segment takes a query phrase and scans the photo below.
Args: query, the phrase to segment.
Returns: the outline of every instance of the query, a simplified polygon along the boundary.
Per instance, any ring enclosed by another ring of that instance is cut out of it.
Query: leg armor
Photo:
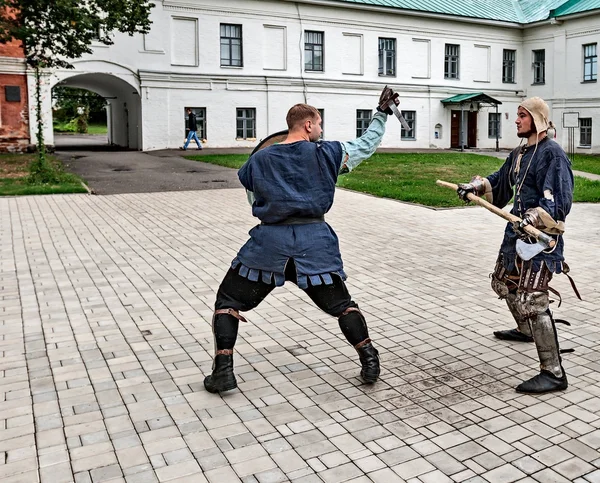
[[[206,390],[212,393],[226,391],[236,388],[237,384],[233,370],[233,349],[238,335],[239,321],[246,322],[245,318],[239,314],[239,311],[249,311],[256,307],[274,288],[274,283],[268,284],[251,281],[239,275],[237,270],[230,269],[225,276],[218,290],[215,305],[215,311],[212,322],[215,348],[215,354],[212,373],[204,379],[204,385]]]
[[[541,372],[536,376],[518,386],[516,391],[531,393],[540,393],[565,389],[568,385],[566,375],[562,366],[556,328],[549,307],[548,284],[553,275],[543,263],[538,272],[533,272],[532,263],[524,262],[521,269],[521,275],[517,292],[516,305],[519,314],[530,322],[531,330],[538,354]]]
[[[332,285],[320,285],[314,286],[310,285],[304,290],[317,306],[326,313],[338,318],[340,328],[349,343],[353,345],[357,352],[362,366],[361,377],[365,383],[374,383],[378,378],[380,372],[378,352],[372,344],[370,339],[366,321],[355,302],[353,302],[344,282],[339,276],[334,276]]]
[[[364,317],[356,305],[348,308],[342,313],[338,319],[339,325],[345,337],[355,348],[358,354],[362,366],[361,377],[365,383],[371,384],[376,382],[380,373],[379,358],[377,349],[373,346],[369,337],[367,326]]]
[[[533,342],[529,319],[520,314],[517,307],[517,296],[516,292],[518,287],[519,275],[516,273],[508,273],[503,264],[502,254],[497,261],[495,269],[491,276],[491,286],[500,299],[505,299],[508,307],[517,324],[517,329],[512,329],[494,332],[495,337],[505,340],[528,342]]]

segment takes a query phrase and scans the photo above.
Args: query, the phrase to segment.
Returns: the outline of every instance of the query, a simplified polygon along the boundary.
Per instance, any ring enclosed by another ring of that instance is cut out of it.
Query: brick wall
[[[30,141],[29,135],[28,100],[27,80],[24,74],[14,72],[15,64],[12,59],[24,58],[24,53],[19,41],[6,44],[0,44],[0,89],[0,151],[25,151]]]

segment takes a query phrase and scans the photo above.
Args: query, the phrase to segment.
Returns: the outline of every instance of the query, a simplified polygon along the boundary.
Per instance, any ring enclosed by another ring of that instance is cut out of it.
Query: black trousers
[[[342,315],[349,307],[359,307],[352,299],[343,280],[338,275],[332,275],[333,284],[329,285],[324,284],[315,286],[309,285],[304,291],[321,310],[339,319],[339,323],[343,333],[351,344],[355,345],[369,338],[366,322],[360,312],[352,311]],[[238,311],[245,312],[256,308],[276,286],[273,280],[269,285],[260,280],[255,282],[239,275],[239,269],[229,269],[218,290],[215,305],[215,310],[232,308]],[[226,314],[217,314],[213,320],[213,328],[217,350],[233,348],[237,336],[239,320],[233,316]],[[296,268],[292,258],[286,265],[285,275],[287,280],[296,283]]]

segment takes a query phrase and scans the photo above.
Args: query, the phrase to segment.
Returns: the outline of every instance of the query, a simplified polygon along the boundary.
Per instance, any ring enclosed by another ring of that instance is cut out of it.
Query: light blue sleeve
[[[351,171],[363,161],[373,155],[380,143],[385,132],[385,128],[388,114],[377,111],[374,115],[370,124],[362,136],[351,141],[342,142],[342,162],[339,174],[347,173]]]

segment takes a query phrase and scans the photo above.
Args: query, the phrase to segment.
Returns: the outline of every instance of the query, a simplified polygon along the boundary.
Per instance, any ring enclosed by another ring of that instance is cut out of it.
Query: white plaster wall
[[[449,19],[412,16],[391,9],[376,11],[363,6],[344,3],[342,8],[299,2],[256,0],[232,0],[225,3],[215,0],[167,0],[158,2],[152,13],[153,29],[145,36],[115,35],[115,46],[95,46],[93,53],[82,60],[103,62],[106,73],[123,69],[134,73],[141,95],[141,148],[146,150],[180,146],[184,138],[184,107],[205,107],[207,111],[207,147],[255,146],[257,140],[236,140],[235,135],[235,111],[237,107],[255,107],[258,139],[285,127],[284,118],[289,107],[298,102],[307,102],[325,110],[325,132],[328,139],[350,140],[355,134],[355,109],[374,109],[382,87],[387,83],[401,93],[401,110],[417,110],[417,140],[401,141],[399,124],[391,119],[382,146],[406,148],[450,147],[450,108],[439,103],[442,99],[465,92],[483,92],[502,101],[499,112],[510,114],[503,117],[501,147],[510,149],[517,141],[513,123],[517,105],[525,96],[540,95],[558,109],[566,109],[584,101],[596,116],[598,98],[593,92],[596,85],[580,85],[581,68],[575,68],[577,75],[569,75],[581,54],[574,53],[583,38],[597,38],[598,32],[581,33],[595,28],[598,16],[557,25],[545,24],[523,30],[517,26],[490,22],[480,24]],[[243,36],[243,67],[220,67],[220,23],[241,24]],[[304,30],[324,31],[325,40],[324,72],[304,72]],[[397,45],[396,76],[378,76],[378,37],[395,38]],[[460,80],[444,79],[444,47],[446,43],[460,44]],[[531,51],[537,48],[546,48],[546,85],[532,86]],[[517,50],[516,81],[513,85],[502,83],[502,49]],[[495,139],[488,139],[488,109],[482,109],[478,122],[478,147],[495,148]],[[359,35],[363,53],[357,51],[358,61],[349,69],[343,63],[353,35]],[[192,19],[197,25],[196,34],[185,35],[174,26],[174,19]],[[189,46],[188,65],[176,65],[173,49],[181,53],[184,46]],[[481,46],[489,50],[489,76],[481,65]],[[265,35],[265,26],[283,28],[283,35]],[[436,140],[433,136],[435,123],[443,124],[443,138]],[[415,39],[427,41],[428,48],[416,48]],[[270,55],[281,57],[285,51],[285,59],[271,63]],[[588,93],[582,97],[568,95],[568,91]]]

